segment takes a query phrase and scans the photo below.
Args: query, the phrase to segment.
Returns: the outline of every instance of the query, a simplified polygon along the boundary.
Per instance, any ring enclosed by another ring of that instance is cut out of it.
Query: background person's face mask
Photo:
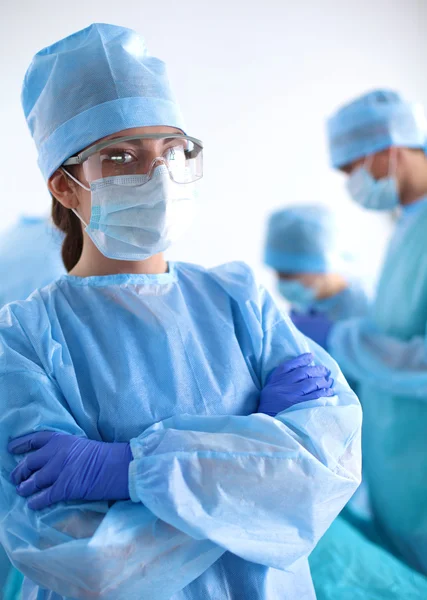
[[[399,205],[399,195],[396,177],[390,174],[382,179],[376,180],[365,166],[356,169],[351,173],[347,182],[347,189],[354,201],[368,209],[381,211],[391,210]],[[390,171],[394,170],[392,167],[392,161]]]
[[[279,292],[285,299],[289,301],[292,306],[302,312],[307,312],[315,302],[316,298],[316,290],[307,286],[296,280],[286,280],[280,279],[277,284],[277,288]]]
[[[112,259],[133,261],[144,260],[160,252],[164,251],[186,231],[191,223],[194,211],[194,184],[178,184],[171,180],[167,167],[162,165],[155,168],[150,178],[146,175],[129,175],[104,178],[90,183],[92,201],[90,222],[86,224],[78,213],[74,211],[85,226],[85,231],[103,255]]]

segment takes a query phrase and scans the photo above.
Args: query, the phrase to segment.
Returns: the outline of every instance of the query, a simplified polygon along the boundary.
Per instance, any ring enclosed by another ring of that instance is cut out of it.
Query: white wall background
[[[26,69],[35,51],[95,21],[109,22],[135,28],[145,35],[150,52],[166,61],[191,134],[205,140],[205,171],[198,217],[190,234],[171,251],[171,257],[211,265],[234,259],[247,260],[267,284],[271,282],[269,273],[262,268],[261,254],[265,220],[271,210],[284,204],[322,202],[341,212],[350,237],[364,253],[364,267],[372,272],[381,257],[390,226],[386,217],[366,213],[351,204],[345,193],[342,177],[329,169],[324,131],[324,118],[343,102],[371,88],[382,86],[397,88],[409,98],[427,104],[427,2],[423,0],[262,0],[218,0],[211,2],[200,0],[125,1],[105,0],[76,1],[66,4],[57,0],[5,2],[0,10],[0,130],[1,134],[0,153],[0,230],[12,223],[20,213],[40,213],[49,210],[49,197],[36,165],[36,155],[20,109],[20,87]]]

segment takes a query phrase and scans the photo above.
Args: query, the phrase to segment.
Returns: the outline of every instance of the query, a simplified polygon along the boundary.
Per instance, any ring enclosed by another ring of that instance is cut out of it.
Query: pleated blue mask
[[[103,255],[112,259],[133,261],[144,260],[160,252],[164,251],[186,231],[191,223],[194,210],[194,184],[176,184],[170,177],[167,167],[162,165],[155,168],[151,177],[144,175],[117,176],[100,179],[89,184],[92,198],[91,217],[88,225],[76,211],[74,211],[85,226],[85,231]]]
[[[304,312],[308,310],[314,303],[316,298],[316,291],[312,288],[307,286],[296,280],[289,281],[280,279],[277,285],[279,293],[286,299],[296,308]]]
[[[382,211],[391,210],[399,205],[399,196],[396,178],[391,176],[376,180],[365,167],[360,167],[352,172],[347,182],[347,188],[353,200],[367,209]]]

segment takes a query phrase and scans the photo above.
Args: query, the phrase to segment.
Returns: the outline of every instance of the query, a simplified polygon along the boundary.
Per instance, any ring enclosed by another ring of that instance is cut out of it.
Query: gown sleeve
[[[18,323],[11,312],[6,309],[1,312],[2,329],[11,334],[0,337],[0,540],[13,564],[34,582],[65,597],[84,599],[101,598],[105,600],[139,597],[166,600],[199,576],[221,556],[224,550],[208,539],[196,539],[164,522],[143,505],[119,501],[111,507],[104,503],[61,503],[38,512],[28,509],[26,501],[18,495],[10,480],[10,474],[19,459],[6,452],[9,440],[31,431],[52,430],[78,435],[86,435],[75,420],[67,403],[56,383],[37,363]]]
[[[406,341],[379,333],[369,319],[355,319],[337,323],[332,330],[328,340],[328,347],[331,353],[341,366],[346,375],[352,379],[374,385],[379,390],[401,396],[407,396],[419,398],[427,397],[427,341],[426,336],[416,336]]]
[[[134,457],[130,469],[130,491],[133,502],[141,502],[162,520],[197,539],[209,539],[225,549],[249,561],[280,569],[288,569],[296,560],[308,555],[359,485],[361,464],[360,450],[361,410],[358,400],[349,387],[336,364],[325,351],[298,332],[287,315],[281,315],[267,293],[261,290],[257,301],[244,301],[246,307],[235,320],[236,332],[248,341],[241,344],[246,360],[260,386],[264,385],[269,373],[282,361],[309,351],[315,354],[315,361],[329,367],[335,380],[336,396],[300,403],[278,414],[275,418],[260,414],[245,416],[176,416],[156,424],[130,442]]]

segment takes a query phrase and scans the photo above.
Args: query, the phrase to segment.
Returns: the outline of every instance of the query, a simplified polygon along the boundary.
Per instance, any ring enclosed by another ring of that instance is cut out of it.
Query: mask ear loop
[[[87,191],[91,191],[91,189],[87,187],[78,180],[70,173],[65,169],[61,167],[61,171],[68,177],[76,183],[83,189]],[[85,227],[87,229],[88,225],[74,208],[71,208],[72,212],[76,215]]]
[[[399,190],[399,184],[397,180],[397,148],[394,146],[390,146],[390,159],[388,177],[395,181],[396,189]],[[402,209],[402,207],[399,203],[399,206],[394,209],[394,219],[396,220]],[[399,197],[400,199],[400,194],[398,191]]]
[[[371,155],[366,156],[363,165],[363,167],[369,174],[372,177],[371,169],[374,158],[374,154],[369,154]]]
[[[389,164],[388,177],[396,180],[397,160],[397,150],[394,146],[390,147],[390,159]]]
[[[90,187],[87,187],[83,184],[76,178],[70,173],[65,169],[62,166],[60,169],[65,175],[71,179],[76,183],[82,188],[87,191],[91,191]]]
[[[391,146],[390,149],[390,158],[388,172],[388,178],[396,178],[397,153],[395,147]],[[370,171],[370,168],[372,165],[375,154],[371,154],[365,158],[363,166],[368,173],[372,175]]]

